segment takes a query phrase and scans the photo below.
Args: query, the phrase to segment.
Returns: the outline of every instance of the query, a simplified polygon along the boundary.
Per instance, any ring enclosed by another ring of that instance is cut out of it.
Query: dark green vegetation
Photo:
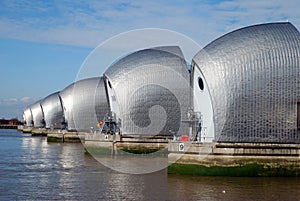
[[[231,166],[210,166],[191,164],[173,163],[168,168],[168,174],[178,174],[196,176],[244,176],[248,177],[267,176],[300,176],[300,166],[297,164],[284,165],[274,164],[270,165],[268,164],[254,163],[250,163],[241,165]]]
[[[85,147],[85,154],[91,155],[95,156],[110,155],[114,152],[113,151],[111,148],[107,147],[96,147],[90,146],[92,147],[86,146]]]
[[[47,142],[63,142],[62,136],[61,138],[55,137],[49,137],[49,135],[47,138]]]
[[[80,138],[76,137],[64,137],[64,142],[71,143],[80,143],[81,142]]]
[[[124,156],[128,155],[129,156],[135,154],[133,155],[137,155],[162,156],[167,157],[168,155],[168,150],[166,149],[150,149],[144,148],[146,149],[142,149],[122,148],[115,148],[115,150],[112,149],[112,147],[100,147],[86,146],[85,149],[85,153],[97,156],[106,155],[115,155]]]
[[[120,149],[121,150],[128,153],[135,154],[155,154],[155,155],[159,153],[160,154],[166,154],[166,155],[168,154],[168,150],[166,149],[157,149],[151,148],[153,149],[145,148],[136,148],[138,149],[131,148],[127,148],[125,147]]]

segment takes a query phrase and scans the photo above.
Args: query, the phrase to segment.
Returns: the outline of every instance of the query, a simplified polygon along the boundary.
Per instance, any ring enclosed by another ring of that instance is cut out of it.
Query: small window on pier
[[[297,102],[297,129],[300,130],[300,98]]]

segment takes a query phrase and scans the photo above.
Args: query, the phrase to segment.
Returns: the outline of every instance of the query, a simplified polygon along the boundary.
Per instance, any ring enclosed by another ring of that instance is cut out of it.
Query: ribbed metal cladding
[[[28,107],[24,109],[24,114],[23,112],[24,119],[26,123],[25,125],[29,127],[32,127],[33,125],[33,120],[32,113],[29,105]]]
[[[300,143],[300,135],[297,129],[297,101],[300,96],[300,67],[299,63],[300,53],[300,35],[296,28],[290,23],[271,23],[252,26],[237,30],[221,37],[211,43],[204,48],[194,57],[192,65],[197,65],[201,70],[207,83],[211,96],[213,107],[216,140],[230,142],[265,142],[296,143]]]
[[[73,93],[74,83],[71,84],[62,90],[60,91],[59,96],[61,99],[63,110],[63,112],[65,120],[66,128],[69,130],[76,130],[74,121],[73,116]]]
[[[40,104],[42,100],[40,100],[36,102],[30,106],[32,114],[34,127],[37,128],[41,128],[45,126],[44,121],[44,115],[42,109],[41,104]]]
[[[107,97],[107,93],[105,87],[105,82],[103,77],[100,77],[100,80],[98,81],[96,90],[94,98],[95,102],[94,108],[95,108],[96,115],[97,119],[96,118],[97,122],[98,122],[104,118],[110,111],[110,109]]]
[[[62,108],[62,104],[60,100],[59,93],[60,92],[56,92],[54,93],[53,93],[48,96],[41,101],[41,105],[44,113],[45,125],[46,128],[64,128],[64,116]]]
[[[190,97],[189,76],[186,63],[179,47],[159,47],[156,48],[141,50],[128,55],[122,58],[110,66],[104,74],[110,82],[112,87],[115,91],[117,102],[118,100],[121,116],[121,130],[123,135],[140,135],[144,136],[149,135],[167,135],[171,133],[176,134],[188,134],[188,124],[181,121],[187,120],[187,113],[190,102]]]
[[[90,78],[78,81],[74,83],[73,98],[73,106],[72,110],[75,127],[77,131],[89,131],[92,127],[96,127],[98,122],[103,119],[105,115],[109,112],[109,108],[106,94],[104,85],[104,81],[102,77],[96,77],[94,78]]]

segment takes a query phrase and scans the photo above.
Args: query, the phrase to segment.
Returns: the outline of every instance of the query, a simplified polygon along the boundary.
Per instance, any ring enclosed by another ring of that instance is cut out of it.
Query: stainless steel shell
[[[73,118],[73,93],[74,83],[71,84],[59,92],[59,96],[61,99],[62,107],[65,120],[65,125],[68,130],[76,130],[75,125]]]
[[[141,50],[128,55],[122,58],[110,66],[107,70],[104,75],[109,81],[112,88],[114,89],[119,106],[121,123],[122,135],[149,135],[188,134],[188,124],[184,122],[187,118],[188,107],[190,106],[190,98],[189,75],[186,62],[179,47],[159,47],[156,48]]]
[[[64,128],[64,124],[65,120],[64,121],[64,116],[62,108],[62,104],[59,96],[59,92],[54,92],[56,93],[53,93],[48,96],[41,101],[41,105],[44,113],[45,125],[46,128]]]
[[[78,131],[90,131],[91,127],[95,128],[98,122],[103,119],[105,115],[109,112],[109,108],[103,78],[101,77],[97,77],[93,78],[90,78],[78,81],[74,83],[72,98],[73,99],[72,104],[72,111],[75,128]]]
[[[72,83],[61,91],[59,92],[59,96],[61,99],[62,107],[65,120],[65,125],[68,130],[76,130],[74,121],[73,116],[73,93],[74,83]]]
[[[297,29],[291,23],[271,23],[269,24],[256,25],[237,30],[223,36],[212,42],[199,52],[193,59],[193,64],[200,68],[203,75],[207,83],[211,97],[213,107],[215,131],[215,136],[217,141],[235,142],[265,142],[300,143],[300,134],[296,126],[297,112],[296,104],[300,96],[300,35]]]
[[[73,83],[60,92],[60,96],[62,101],[63,109],[67,127],[68,130],[89,131],[92,127],[96,127],[98,122],[103,119],[105,115],[109,112],[109,108],[105,90],[104,82],[102,77],[97,77],[76,81],[78,82]]]
[[[30,106],[32,114],[33,120],[33,126],[36,128],[43,128],[45,126],[44,117],[43,111],[40,103],[41,103],[42,100],[40,100],[36,102]]]
[[[33,125],[33,118],[32,113],[30,107],[29,105],[27,108],[26,107],[23,114],[24,118],[26,124],[25,125],[29,127],[32,127]]]

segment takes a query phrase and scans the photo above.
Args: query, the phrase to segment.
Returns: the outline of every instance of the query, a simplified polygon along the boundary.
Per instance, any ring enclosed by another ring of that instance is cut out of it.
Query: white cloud
[[[237,0],[216,2],[210,1],[193,1],[189,2],[171,1],[148,1],[144,0],[140,1],[125,0],[121,1],[111,1],[107,0],[101,1],[92,0],[90,1],[58,1],[54,4],[25,1],[21,3],[14,1],[5,1],[1,8],[9,14],[0,14],[0,37],[7,38],[15,38],[25,40],[47,42],[83,46],[94,47],[106,39],[122,32],[134,29],[147,28],[159,28],[170,29],[187,35],[195,40],[203,46],[217,37],[229,31],[245,26],[258,23],[289,20],[298,28],[300,27],[299,0],[293,0],[286,1],[278,0],[271,1],[263,0]]]
[[[17,117],[17,118],[21,119],[23,112],[24,109],[29,105],[35,102],[36,101],[34,98],[28,97],[23,97],[21,98],[14,98],[0,99],[0,118],[13,118]]]
[[[16,98],[11,98],[7,100],[12,103],[18,102],[18,99]]]
[[[33,98],[29,97],[23,97],[19,100],[22,102],[28,103],[29,102],[35,100]]]
[[[18,104],[22,103],[20,104],[27,103],[25,104],[29,103],[33,103],[35,100],[34,98],[28,97],[23,97],[21,98],[9,98],[0,100],[0,105],[13,105]]]

